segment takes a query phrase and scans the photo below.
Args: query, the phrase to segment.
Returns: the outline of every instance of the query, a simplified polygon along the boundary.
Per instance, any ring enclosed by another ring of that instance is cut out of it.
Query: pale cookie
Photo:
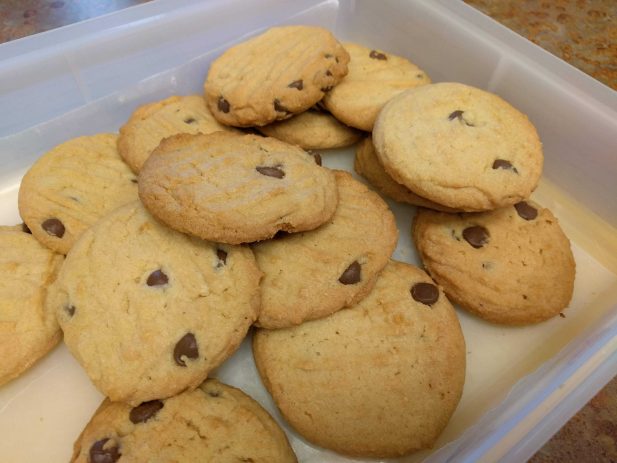
[[[337,202],[336,181],[331,171],[316,164],[314,158],[301,149],[275,139],[252,135],[240,135],[222,132],[207,135],[178,135],[164,140],[145,163],[139,175],[139,197],[155,217],[175,229],[204,239],[233,244],[256,241],[272,237],[279,230],[294,232],[313,229],[325,222],[333,215]]]
[[[396,246],[398,233],[394,216],[386,204],[378,195],[356,180],[347,172],[335,171],[337,181],[339,201],[335,214],[327,223],[312,231],[284,235],[271,240],[260,242],[253,246],[258,266],[265,273],[261,285],[262,305],[257,325],[267,328],[281,328],[299,324],[305,321],[326,316],[342,308],[357,303],[371,291],[377,275],[387,263]]]
[[[265,135],[276,138],[285,142],[299,146],[304,149],[329,149],[346,147],[355,143],[362,137],[362,133],[341,123],[330,114],[319,110],[311,109],[288,119],[257,128]]]
[[[164,398],[198,386],[210,372],[235,351],[258,314],[260,274],[250,248],[222,245],[189,237],[157,223],[137,201],[115,210],[84,233],[68,255],[56,282],[51,286],[47,300],[47,309],[54,311],[64,332],[64,341],[99,390],[113,401],[121,401],[135,405],[148,400]]]
[[[348,53],[330,32],[320,27],[296,25],[272,28],[260,35],[228,49],[211,64],[204,87],[206,101],[215,118],[224,124],[241,127],[266,125],[276,120],[284,119],[306,110],[322,99],[324,93],[334,87],[347,73]]]
[[[413,240],[428,271],[444,289],[452,301],[471,312],[491,322],[512,325],[536,323],[555,316],[568,306],[572,296],[575,273],[575,264],[568,239],[562,231],[557,220],[549,210],[527,201],[493,211],[481,213],[449,214],[420,209],[415,218],[413,228]]]
[[[234,130],[219,123],[212,115],[201,95],[190,95],[188,96],[172,96],[166,99],[141,106],[135,110],[128,121],[121,127],[118,142],[118,152],[134,172],[138,173],[141,167],[150,154],[164,138],[181,133],[209,133],[222,130]]]
[[[24,177],[20,186],[18,202],[20,215],[36,239],[54,251],[66,254],[74,243],[85,230],[102,216],[120,206],[137,199],[137,179],[120,157],[116,149],[117,134],[98,134],[91,136],[85,136],[72,139],[57,146],[37,160]]]
[[[243,463],[295,463],[297,460],[284,432],[261,405],[240,390],[210,378],[196,389],[167,399],[146,402],[134,407],[124,404],[110,402],[108,398],[101,404],[75,443],[71,462],[80,463],[146,462],[151,463],[190,462]]]
[[[46,310],[44,303],[48,285],[55,279],[64,257],[55,253],[42,245],[20,225],[15,227],[0,226],[0,293],[0,379],[0,385],[14,379],[29,368],[55,346],[61,340],[61,332],[53,311]]]
[[[354,168],[357,173],[367,179],[371,185],[384,195],[396,201],[424,207],[436,210],[453,212],[454,210],[428,200],[417,195],[406,187],[398,183],[391,178],[384,169],[377,158],[371,137],[370,136],[361,141],[356,150],[355,155]]]
[[[455,311],[443,293],[422,270],[404,263],[391,261],[379,276],[372,292],[358,304],[325,318],[282,330],[258,330],[253,337],[253,353],[260,376],[284,417],[303,437],[320,446],[348,455],[367,457],[396,457],[418,450],[431,447],[448,422],[461,397],[465,376],[465,343]]]
[[[431,82],[427,74],[410,61],[405,58],[352,43],[345,43],[344,47],[350,55],[349,70],[347,76],[335,87],[325,95],[322,101],[325,107],[339,120],[348,125],[368,132],[372,131],[375,120],[380,110],[391,98],[408,89],[427,84]]]
[[[379,115],[373,133],[373,142],[381,164],[392,178],[422,197],[451,208],[470,211],[488,210],[513,204],[527,198],[535,188],[542,172],[543,160],[542,146],[535,128],[524,115],[496,95],[458,83],[438,83],[419,87],[407,91],[389,101]]]

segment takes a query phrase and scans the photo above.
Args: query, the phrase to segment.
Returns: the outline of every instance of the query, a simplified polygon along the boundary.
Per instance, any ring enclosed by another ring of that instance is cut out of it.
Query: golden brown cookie
[[[349,455],[367,457],[396,457],[421,449],[430,448],[447,424],[461,397],[465,376],[465,343],[455,311],[441,289],[437,287],[426,273],[408,264],[391,261],[381,273],[372,292],[358,304],[325,318],[304,323],[296,327],[277,330],[258,330],[253,337],[253,353],[261,378],[284,417],[303,437],[320,446]]]
[[[258,266],[265,273],[261,283],[262,305],[257,325],[267,328],[281,328],[299,324],[305,321],[326,316],[344,307],[356,304],[371,291],[377,275],[387,263],[397,243],[398,233],[394,216],[381,198],[346,172],[335,171],[339,200],[336,212],[328,222],[314,230],[302,233],[284,234],[273,239],[258,243],[253,246]]]
[[[201,95],[189,95],[187,96],[173,96],[141,106],[135,110],[129,119],[120,129],[118,140],[118,151],[121,156],[134,172],[138,173],[146,159],[164,138],[181,133],[209,133],[221,130],[234,130],[227,126],[220,124],[212,115]]]
[[[137,179],[118,154],[116,146],[117,134],[98,134],[72,139],[57,146],[37,160],[24,177],[20,186],[18,202],[20,215],[36,239],[49,248],[65,255],[74,243],[86,229],[102,216],[116,208],[137,199]]]
[[[334,87],[347,73],[348,53],[329,31],[320,27],[297,25],[271,28],[264,33],[228,49],[212,63],[204,87],[206,101],[214,117],[224,124],[241,127],[266,125],[276,120],[284,119],[306,110],[322,99],[324,93]]]
[[[489,210],[513,204],[529,197],[539,181],[543,165],[542,147],[536,130],[527,117],[498,96],[482,90],[459,83],[440,83],[415,87],[395,97],[386,104],[380,113],[373,132],[373,142],[380,162],[391,177],[420,196],[453,209],[472,211]]]
[[[427,84],[431,82],[427,74],[410,61],[405,58],[352,43],[344,43],[344,47],[350,55],[349,70],[347,76],[335,87],[324,96],[323,101],[324,106],[339,120],[348,125],[368,132],[372,131],[375,120],[380,110],[391,98],[408,89]]]
[[[175,229],[208,240],[233,244],[269,239],[279,230],[295,232],[313,229],[325,222],[334,214],[337,202],[336,181],[331,171],[316,164],[314,158],[298,147],[270,138],[252,135],[240,135],[224,132],[218,132],[207,135],[180,135],[168,138],[152,153],[139,174],[139,194],[142,201],[155,217]]]
[[[257,317],[259,306],[259,281],[261,274],[256,265],[251,250],[245,247],[223,245],[193,238],[168,228],[151,217],[138,200],[110,213],[85,232],[68,255],[57,279],[49,290],[46,304],[47,310],[55,313],[64,333],[64,342],[100,391],[114,401],[121,401],[135,405],[148,400],[165,398],[198,386],[208,374],[234,352]]]
[[[163,400],[149,401],[133,407],[120,403],[113,403],[106,399],[97,410],[75,443],[71,462],[80,463],[146,462],[151,463],[185,462],[248,463],[296,463],[296,457],[283,431],[263,408],[254,400],[238,389],[210,378],[194,390]]]
[[[575,273],[575,264],[568,239],[560,228],[558,221],[549,210],[530,201],[492,211],[481,213],[449,214],[423,209],[418,210],[413,227],[413,239],[425,266],[434,279],[442,286],[452,301],[471,312],[489,321],[511,325],[536,323],[555,316],[568,306],[572,296]]]

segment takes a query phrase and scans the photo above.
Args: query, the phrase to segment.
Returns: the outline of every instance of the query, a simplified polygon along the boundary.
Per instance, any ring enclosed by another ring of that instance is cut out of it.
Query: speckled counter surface
[[[508,27],[612,88],[617,90],[617,0],[464,0],[470,5],[482,11]],[[615,378],[604,388],[549,441],[537,453],[529,462],[535,463],[545,463],[549,462],[572,463],[598,462],[617,463],[617,378]],[[37,33],[148,1],[140,0],[1,0],[0,5],[0,43]]]

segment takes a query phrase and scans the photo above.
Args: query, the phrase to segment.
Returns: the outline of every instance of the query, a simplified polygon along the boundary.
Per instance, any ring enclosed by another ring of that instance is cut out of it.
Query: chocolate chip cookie
[[[348,53],[329,31],[320,27],[297,25],[271,28],[262,34],[228,49],[211,64],[204,87],[206,101],[214,117],[223,124],[241,127],[266,125],[276,120],[284,119],[306,110],[315,104],[347,74]]]
[[[331,171],[316,164],[314,158],[298,147],[270,138],[253,135],[239,135],[222,131],[206,135],[179,135],[165,139],[145,163],[139,175],[139,195],[144,204],[155,217],[175,229],[208,240],[233,244],[269,239],[279,230],[294,232],[314,229],[329,219],[335,211],[337,202],[336,181]]]
[[[70,252],[55,283],[50,287],[46,303],[47,310],[55,312],[64,334],[64,341],[99,390],[113,401],[120,401],[135,405],[145,401],[164,398],[198,386],[209,373],[235,351],[258,314],[260,273],[250,249],[213,243],[187,236],[158,223],[137,201],[113,211],[85,232]]]
[[[36,239],[49,248],[65,255],[74,243],[85,230],[102,216],[116,208],[137,199],[137,179],[119,155],[116,147],[117,134],[98,134],[72,139],[57,146],[37,160],[24,177],[20,186],[18,202],[20,215]]]
[[[110,402],[107,398],[99,407],[75,443],[71,463],[108,463],[128,461],[156,463],[182,462],[253,463],[296,463],[296,457],[284,433],[267,412],[254,400],[240,390],[212,379],[206,381],[194,390],[163,400],[154,400],[132,407],[126,404]]]
[[[425,72],[405,58],[378,50],[372,49],[353,43],[343,43],[344,47],[350,55],[349,70],[344,79],[324,96],[323,101],[324,106],[339,120],[348,125],[368,132],[372,131],[375,120],[382,107],[392,98],[405,90],[430,83],[430,79]]]
[[[467,310],[491,322],[512,325],[537,323],[557,315],[568,306],[572,296],[575,276],[575,264],[568,239],[560,228],[558,221],[550,211],[531,201],[524,201],[511,206],[488,212],[480,213],[449,214],[423,209],[418,210],[413,226],[413,240],[428,271],[445,290],[451,300]]]
[[[274,239],[261,242],[253,246],[258,266],[265,273],[261,283],[262,305],[257,325],[267,328],[278,328],[296,325],[305,321],[326,316],[342,308],[357,303],[371,291],[377,275],[387,263],[397,243],[398,233],[394,216],[384,201],[375,193],[343,171],[335,171],[339,200],[336,212],[327,223],[312,231],[279,235]]]
[[[529,197],[539,181],[543,164],[542,146],[535,128],[525,115],[494,94],[459,83],[438,83],[410,89],[390,100],[379,114],[373,133],[373,142],[381,164],[392,178],[420,196],[453,209],[472,211],[488,210],[514,204]]]
[[[261,378],[284,417],[303,437],[320,446],[348,455],[367,457],[396,457],[421,449],[430,448],[447,424],[461,397],[465,376],[465,343],[455,311],[441,289],[420,269],[404,263],[391,261],[379,276],[372,292],[358,304],[325,318],[304,323],[296,327],[277,330],[258,330],[253,337],[253,353]]]
[[[181,133],[209,133],[221,130],[234,130],[219,123],[212,115],[201,95],[190,95],[186,96],[172,96],[163,100],[141,106],[135,110],[129,119],[120,129],[118,140],[118,152],[134,172],[138,173],[146,159],[164,138]]]
[[[39,359],[52,349],[61,340],[61,331],[55,317],[55,313],[46,309],[44,303],[48,285],[53,282],[62,263],[63,256],[53,252],[39,243],[30,233],[28,229],[21,226],[0,228],[0,305],[0,385],[12,380],[28,369]]]

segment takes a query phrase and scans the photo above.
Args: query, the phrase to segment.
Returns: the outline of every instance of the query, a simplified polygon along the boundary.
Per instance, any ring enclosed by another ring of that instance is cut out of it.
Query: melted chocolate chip
[[[72,305],[66,305],[65,304],[64,309],[70,317],[74,316],[76,308]]]
[[[383,53],[379,52],[376,50],[371,50],[370,54],[369,55],[370,58],[380,60],[387,60],[387,56]]]
[[[230,109],[230,105],[228,101],[224,98],[221,95],[218,100],[217,104],[218,110],[224,113],[229,113]]]
[[[464,111],[460,110],[457,110],[453,112],[448,116],[448,120],[451,121],[457,118],[460,120],[462,119],[462,115]]]
[[[538,213],[537,209],[530,205],[524,201],[515,204],[514,206],[517,212],[520,217],[526,220],[532,220],[536,218]]]
[[[332,90],[333,86],[327,86],[320,89],[324,93],[329,91]]]
[[[221,267],[225,265],[228,253],[225,251],[221,249],[217,249],[217,256],[219,260],[217,267]]]
[[[501,159],[497,159],[493,162],[492,167],[494,169],[500,169],[511,170],[515,173],[518,173],[517,169],[512,165],[509,161]]]
[[[284,105],[282,105],[278,99],[274,99],[273,103],[275,111],[280,112],[286,113],[287,114],[291,114],[291,110],[290,112]]]
[[[439,297],[439,293],[438,289],[435,285],[430,283],[420,282],[413,285],[410,291],[413,299],[421,303],[429,306],[433,305],[437,301]]]
[[[317,165],[322,166],[322,159],[320,154],[318,153],[310,152],[310,153],[314,160]]]
[[[346,285],[358,283],[361,279],[361,268],[360,264],[356,261],[355,261],[343,272],[338,281],[341,283]]]
[[[21,224],[22,232],[30,234],[32,234],[32,233],[28,226],[24,223]]]
[[[174,349],[173,356],[175,361],[178,366],[186,367],[186,363],[183,357],[186,357],[188,359],[196,359],[199,355],[197,342],[195,336],[191,333],[186,333],[177,343]]]
[[[59,219],[55,218],[51,218],[44,221],[41,226],[49,235],[55,236],[59,238],[62,238],[65,232],[65,228],[63,224]]]
[[[255,169],[262,175],[276,178],[281,179],[285,177],[285,173],[280,167],[276,166],[272,167],[266,166],[259,166]]]
[[[480,248],[487,244],[489,240],[489,233],[487,229],[481,226],[471,226],[463,230],[463,237],[472,247],[476,248]]]
[[[133,183],[137,184],[138,182],[139,181],[135,178],[131,178],[130,182],[131,181]]]
[[[160,286],[168,284],[168,276],[160,269],[159,269],[152,272],[149,276],[146,282],[148,286]]]
[[[190,118],[184,119],[184,122],[187,124],[192,124],[196,122],[196,119],[192,117],[188,117]]]
[[[292,82],[287,86],[290,88],[295,88],[298,90],[303,90],[303,80],[300,79]]]
[[[153,400],[151,401],[145,402],[136,407],[132,408],[129,415],[129,418],[132,423],[136,424],[145,422],[154,416],[164,407],[164,403],[159,400]]]
[[[118,446],[113,446],[103,447],[109,440],[109,438],[105,438],[95,442],[91,447],[89,452],[90,462],[93,463],[114,463],[118,461],[122,454],[119,451]]]
[[[325,75],[329,77],[332,76],[332,72],[329,70],[327,70],[325,74]]]

